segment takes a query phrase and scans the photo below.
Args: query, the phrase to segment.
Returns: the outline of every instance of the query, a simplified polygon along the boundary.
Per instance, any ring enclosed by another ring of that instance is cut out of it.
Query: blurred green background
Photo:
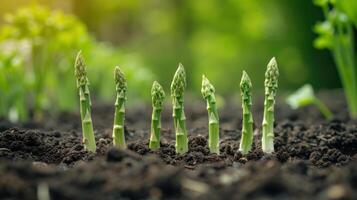
[[[306,83],[311,83],[316,89],[339,88],[340,84],[334,63],[328,51],[321,51],[313,48],[313,41],[316,37],[312,30],[315,23],[323,19],[321,9],[314,6],[311,0],[162,0],[40,0],[36,1],[22,0],[1,0],[0,16],[0,27],[2,31],[2,47],[0,51],[0,70],[4,70],[5,66],[14,65],[13,69],[8,67],[7,74],[15,74],[12,70],[39,66],[56,69],[47,71],[43,82],[37,84],[38,76],[17,71],[27,87],[32,87],[46,83],[39,92],[48,98],[40,98],[37,103],[41,107],[48,107],[57,100],[60,109],[73,109],[77,104],[77,96],[73,74],[73,61],[78,50],[82,49],[88,66],[92,95],[101,100],[112,101],[114,94],[113,70],[115,65],[120,65],[128,78],[128,90],[131,102],[141,99],[149,99],[152,80],[159,80],[168,92],[173,74],[179,62],[185,66],[188,76],[188,89],[199,94],[202,74],[206,74],[221,95],[230,95],[237,93],[242,70],[246,70],[252,79],[255,89],[263,89],[265,66],[273,55],[277,58],[281,75],[279,88],[293,90]],[[13,86],[3,86],[3,90],[27,97],[29,94],[21,90],[21,86],[14,92]],[[41,13],[37,21],[32,18],[37,13]],[[41,50],[39,54],[33,54],[36,48]],[[15,39],[16,45],[7,43]],[[6,82],[19,82],[18,78]],[[33,100],[36,106],[36,97],[32,93]],[[21,11],[21,7],[27,7],[27,11]],[[18,45],[25,40],[30,43]],[[7,104],[4,98],[1,104]],[[26,51],[26,44],[31,50]],[[29,102],[21,102],[17,104],[26,104]],[[18,19],[14,20],[16,14]]]

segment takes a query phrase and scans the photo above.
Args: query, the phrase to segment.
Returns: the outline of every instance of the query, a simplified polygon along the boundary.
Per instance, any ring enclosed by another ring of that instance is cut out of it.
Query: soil
[[[255,135],[253,150],[244,157],[238,150],[241,133],[241,110],[235,99],[228,100],[220,111],[221,131],[220,155],[210,154],[207,144],[207,115],[203,101],[187,101],[186,112],[189,131],[189,152],[183,155],[176,155],[175,150],[170,105],[166,107],[163,114],[163,126],[160,150],[152,151],[148,148],[150,124],[150,106],[136,106],[127,109],[126,134],[128,150],[112,149],[111,130],[113,115],[113,106],[100,104],[93,107],[93,119],[97,144],[97,154],[85,152],[81,142],[79,114],[63,113],[56,117],[48,118],[41,123],[31,122],[24,124],[13,124],[5,120],[0,120],[0,199],[38,199],[42,200],[53,199],[263,199],[357,199],[357,122],[348,118],[346,107],[341,94],[332,92],[319,95],[335,113],[335,118],[329,121],[324,119],[315,107],[307,107],[297,110],[292,110],[280,100],[276,106],[275,143],[275,153],[268,155],[262,153],[260,139],[260,125],[263,107],[261,99],[254,103]]]

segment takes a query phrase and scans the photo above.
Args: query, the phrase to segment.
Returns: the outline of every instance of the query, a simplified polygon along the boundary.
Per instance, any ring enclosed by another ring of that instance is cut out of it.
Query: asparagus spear
[[[203,75],[202,80],[202,87],[201,92],[203,96],[203,97],[207,102],[207,106],[209,121],[209,148],[211,153],[214,153],[219,154],[219,118],[216,103],[215,94],[215,90],[214,86],[210,83],[208,79]]]
[[[262,148],[263,152],[267,153],[271,153],[274,152],[274,111],[275,99],[278,87],[278,82],[279,72],[277,64],[276,59],[273,57],[270,61],[267,66],[267,69],[265,75],[265,93],[264,112],[264,116],[262,126],[263,126],[262,137]]]
[[[171,86],[171,95],[173,99],[173,113],[174,123],[176,135],[176,143],[175,145],[176,149],[176,153],[181,154],[186,153],[188,150],[188,142],[186,126],[185,121],[186,119],[184,111],[184,93],[186,86],[186,74],[183,65],[180,63],[178,68],[174,76]]]
[[[77,87],[79,91],[80,103],[80,109],[82,128],[83,140],[83,144],[86,150],[93,152],[97,151],[96,150],[96,146],[93,128],[91,116],[91,104],[89,88],[89,82],[87,76],[86,67],[81,53],[80,51],[77,55],[75,63],[75,74],[77,81]]]
[[[151,92],[152,96],[152,108],[153,106],[151,125],[151,135],[149,144],[149,148],[155,150],[153,149],[158,149],[160,146],[161,125],[161,114],[163,102],[165,98],[165,93],[162,87],[159,83],[155,81],[153,84]]]
[[[124,75],[118,66],[116,68],[115,66],[114,77],[116,85],[116,91],[117,93],[115,105],[115,110],[114,123],[112,136],[113,138],[113,143],[115,147],[122,148],[126,148],[124,129],[125,113],[125,107],[126,95],[127,85],[126,80]]]
[[[243,73],[241,80],[240,86],[242,102],[243,115],[242,130],[242,134],[240,144],[240,149],[239,149],[242,153],[244,155],[248,153],[251,149],[253,141],[253,118],[251,110],[252,104],[252,94],[251,96],[252,85],[251,81],[248,75],[244,70]]]

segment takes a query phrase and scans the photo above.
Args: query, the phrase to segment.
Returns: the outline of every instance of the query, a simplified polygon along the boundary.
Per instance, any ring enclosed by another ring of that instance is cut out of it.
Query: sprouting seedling
[[[185,70],[182,64],[180,63],[178,68],[174,76],[171,86],[171,94],[173,101],[173,114],[174,122],[176,137],[176,143],[175,145],[176,149],[176,153],[182,154],[187,152],[188,150],[188,142],[186,126],[185,121],[186,119],[184,111],[184,94],[186,86],[186,75]]]
[[[265,93],[264,110],[264,114],[262,126],[263,127],[262,134],[262,148],[263,152],[267,153],[271,153],[274,152],[274,113],[275,99],[278,87],[278,82],[279,72],[277,64],[275,57],[273,57],[270,61],[267,66],[267,69],[265,75]]]
[[[114,72],[114,77],[116,85],[116,92],[117,92],[115,104],[115,110],[114,123],[112,136],[113,138],[113,143],[115,147],[122,148],[126,148],[125,135],[124,131],[125,111],[125,105],[126,97],[127,83],[124,75],[118,66],[116,66]]]
[[[357,28],[356,8],[353,4],[353,0],[348,1],[326,0],[314,0],[314,3],[322,9],[325,20],[316,24],[314,30],[318,35],[314,42],[315,47],[319,49],[328,49],[331,53],[336,65],[339,76],[344,90],[349,112],[351,118],[357,119],[357,67],[356,60],[355,37],[355,33],[354,29]]]
[[[155,150],[153,149],[158,149],[160,146],[161,125],[161,113],[164,100],[166,95],[162,87],[159,83],[155,81],[153,84],[151,92],[152,98],[152,108],[153,106],[151,125],[151,135],[149,144],[149,148]]]
[[[251,111],[252,103],[252,96],[251,92],[252,88],[252,84],[250,79],[248,75],[244,70],[242,76],[241,80],[240,85],[242,104],[243,116],[242,129],[242,133],[239,151],[244,155],[248,153],[251,150],[253,141],[253,116]]]
[[[93,152],[97,151],[96,150],[96,146],[93,128],[91,116],[91,104],[89,88],[89,82],[87,76],[86,67],[81,53],[80,51],[77,55],[75,63],[75,74],[77,81],[77,87],[79,91],[80,103],[80,111],[82,124],[83,140],[83,144],[86,150]]]
[[[315,96],[314,91],[311,85],[310,84],[306,84],[295,92],[289,96],[288,96],[286,100],[287,104],[289,104],[292,109],[298,109],[298,108],[310,105],[315,105],[320,111],[324,116],[327,119],[331,119],[333,116],[332,112],[331,112],[325,104]]]
[[[202,87],[201,92],[203,96],[203,97],[207,102],[207,106],[209,121],[209,148],[211,153],[214,153],[219,154],[219,119],[216,102],[215,94],[215,90],[214,86],[210,83],[208,79],[203,75],[202,80]]]

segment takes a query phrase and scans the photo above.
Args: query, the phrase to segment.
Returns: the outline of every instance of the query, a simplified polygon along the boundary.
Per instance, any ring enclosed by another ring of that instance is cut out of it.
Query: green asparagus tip
[[[271,96],[275,97],[278,86],[278,83],[279,71],[275,57],[273,57],[268,64],[265,76],[265,80],[266,94],[273,95]]]
[[[242,76],[241,80],[240,85],[242,91],[247,91],[251,89],[252,88],[252,84],[250,79],[248,75],[244,70]]]
[[[275,57],[273,57],[269,62],[267,66],[267,73],[268,73],[272,74],[270,76],[278,77],[279,76],[279,72],[277,62]]]
[[[154,106],[160,108],[161,108],[166,95],[164,91],[162,86],[156,81],[154,81],[151,92],[152,96],[153,107]]]
[[[79,51],[76,57],[75,64],[75,75],[77,79],[77,87],[79,87],[87,84],[88,83],[86,69],[85,63],[82,55],[81,51]]]
[[[204,99],[205,97],[205,99],[210,96],[214,94],[215,93],[215,89],[214,87],[209,81],[204,74],[202,77],[202,87],[201,92],[203,96]]]
[[[171,86],[171,95],[174,97],[181,97],[185,94],[184,93],[186,86],[186,75],[185,70],[182,64],[180,63],[178,68],[174,76]]]
[[[123,72],[121,70],[119,66],[116,66],[114,71],[114,75],[116,86],[116,90],[119,92],[126,92],[127,87],[127,83]]]
[[[85,65],[81,51],[80,50],[77,54],[75,61],[75,74],[78,78],[78,76],[82,75],[82,74],[85,70]]]

